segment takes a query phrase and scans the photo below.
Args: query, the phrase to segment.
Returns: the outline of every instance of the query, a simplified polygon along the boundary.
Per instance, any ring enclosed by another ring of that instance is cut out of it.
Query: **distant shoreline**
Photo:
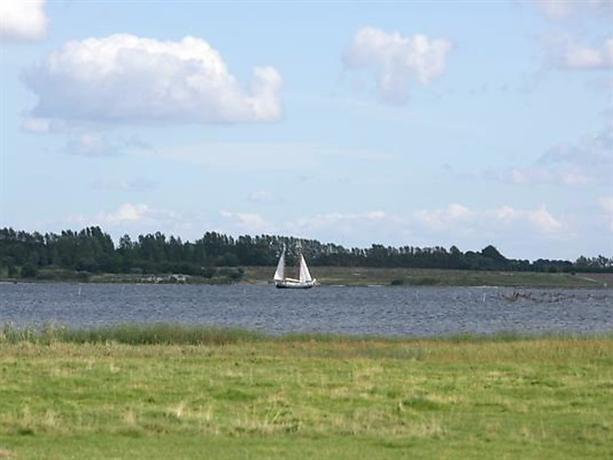
[[[556,273],[439,269],[346,267],[315,267],[311,269],[322,286],[397,287],[404,286],[474,287],[505,288],[586,288],[599,289],[613,287],[613,273]],[[139,274],[89,273],[57,269],[40,270],[36,278],[0,278],[0,283],[31,283],[64,282],[114,284],[197,284],[217,285],[238,284],[268,284],[275,267],[260,267],[234,267],[222,268],[219,275],[209,278],[179,274]]]

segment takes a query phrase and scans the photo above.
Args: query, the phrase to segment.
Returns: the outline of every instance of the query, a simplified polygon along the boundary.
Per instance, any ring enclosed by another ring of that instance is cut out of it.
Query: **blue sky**
[[[508,256],[526,258],[562,258],[613,253],[613,3],[604,0],[374,3],[275,3],[7,1],[0,4],[0,97],[0,225],[47,232],[98,224],[114,236],[160,231],[193,240],[209,229],[235,234],[278,233],[362,246],[375,242],[396,245],[455,245],[466,250],[493,244]]]

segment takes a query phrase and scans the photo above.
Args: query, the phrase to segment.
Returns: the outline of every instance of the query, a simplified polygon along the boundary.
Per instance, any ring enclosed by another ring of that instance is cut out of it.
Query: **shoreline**
[[[417,287],[421,286],[446,287],[515,288],[570,289],[577,288],[600,289],[613,288],[613,273],[557,273],[502,271],[439,269],[348,267],[320,267],[316,266],[312,269],[322,287],[347,287],[351,286],[368,287]],[[90,273],[62,270],[41,270],[37,278],[0,278],[1,284],[63,282],[89,284],[167,284],[180,285],[184,284],[203,285],[270,285],[274,267],[252,267],[221,268],[220,272],[230,274],[208,278],[178,274],[140,274]]]
[[[484,289],[505,289],[526,290],[530,289],[547,290],[608,290],[613,289],[613,285],[599,283],[592,285],[568,286],[537,284],[513,285],[515,284],[503,285],[455,284],[404,284],[400,285],[378,284],[328,284],[322,283],[316,288],[362,288],[366,289],[371,288],[409,289],[416,288],[461,288]],[[50,284],[95,285],[110,285],[165,286],[215,286],[224,287],[247,286],[269,286],[274,289],[274,283],[270,282],[252,281],[226,282],[215,283],[199,282],[175,283],[155,283],[128,281],[82,281],[67,279],[63,280],[1,279],[0,285],[37,284],[43,285]]]

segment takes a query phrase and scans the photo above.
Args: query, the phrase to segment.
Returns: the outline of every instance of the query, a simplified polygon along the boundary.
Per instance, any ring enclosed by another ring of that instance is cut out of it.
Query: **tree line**
[[[506,258],[492,244],[479,251],[461,251],[455,245],[448,249],[439,246],[422,248],[413,246],[394,247],[375,244],[368,248],[348,248],[332,243],[322,243],[316,240],[270,235],[234,237],[215,232],[207,232],[199,239],[192,242],[158,232],[139,236],[135,240],[125,234],[116,245],[111,237],[99,227],[93,226],[77,231],[65,230],[58,234],[20,231],[9,228],[0,228],[0,276],[17,277],[34,277],[39,269],[50,268],[66,269],[87,273],[179,273],[208,277],[212,276],[217,267],[260,266],[271,266],[276,264],[283,247],[287,248],[288,263],[294,263],[300,250],[313,266],[345,266],[427,268],[551,272],[613,272],[613,257],[579,257],[576,261],[539,259],[534,261]]]

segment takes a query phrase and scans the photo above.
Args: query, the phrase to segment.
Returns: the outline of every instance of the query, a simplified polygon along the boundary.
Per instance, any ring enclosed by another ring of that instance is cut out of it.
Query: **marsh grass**
[[[132,345],[205,345],[220,345],[248,341],[252,342],[265,339],[263,334],[243,329],[231,328],[221,328],[205,326],[194,326],[175,324],[157,323],[148,325],[138,324],[125,324],[99,327],[95,328],[72,328],[50,324],[45,325],[41,328],[29,327],[19,328],[9,324],[4,325],[0,333],[0,342],[13,343],[26,342],[42,344],[48,344],[54,342],[77,343],[102,343],[113,342]]]
[[[372,335],[348,335],[329,333],[294,333],[282,335],[268,335],[264,333],[245,329],[168,323],[155,323],[149,324],[131,323],[89,328],[73,328],[50,323],[40,327],[18,327],[6,322],[0,329],[0,343],[14,343],[26,342],[38,344],[49,344],[54,342],[75,343],[79,344],[114,343],[133,345],[222,345],[251,342],[299,343],[303,342],[326,343],[385,343],[394,344],[427,341],[431,342],[472,343],[513,342],[538,339],[583,340],[602,338],[613,338],[613,333],[589,334],[573,334],[554,332],[548,332],[536,334],[529,334],[512,331],[504,331],[491,334],[453,334],[434,337],[402,336],[395,337]]]

